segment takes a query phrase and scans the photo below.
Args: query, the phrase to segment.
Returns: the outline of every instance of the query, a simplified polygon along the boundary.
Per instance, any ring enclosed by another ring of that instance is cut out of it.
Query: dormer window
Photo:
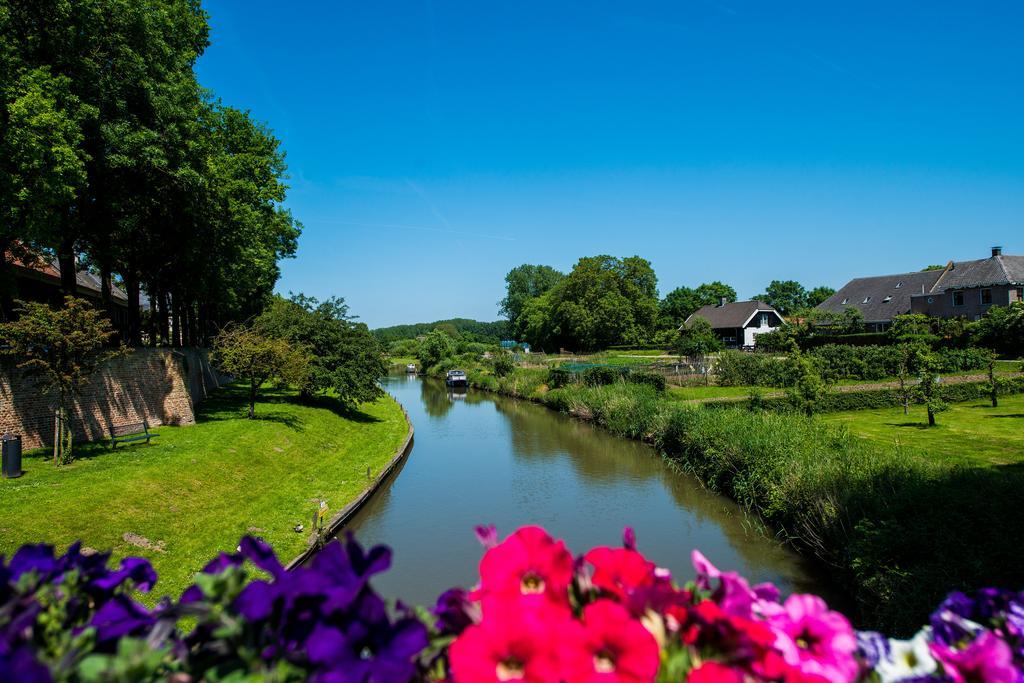
[[[891,301],[893,297],[890,295],[888,296],[886,296],[883,301],[885,303],[887,303]]]
[[[849,299],[848,298],[844,298],[842,302],[843,305],[847,305],[849,301]]]
[[[862,302],[862,304],[866,304],[870,302],[871,298],[869,295],[867,298],[866,296]]]
[[[903,282],[898,282],[895,287],[897,288],[901,288],[903,286]]]

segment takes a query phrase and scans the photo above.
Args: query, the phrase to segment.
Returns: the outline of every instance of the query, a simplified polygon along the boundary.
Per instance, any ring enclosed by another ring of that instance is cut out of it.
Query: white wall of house
[[[776,330],[779,327],[773,327],[769,325],[763,319],[759,311],[743,331],[744,334],[743,345],[749,347],[756,345],[756,336],[760,334]]]

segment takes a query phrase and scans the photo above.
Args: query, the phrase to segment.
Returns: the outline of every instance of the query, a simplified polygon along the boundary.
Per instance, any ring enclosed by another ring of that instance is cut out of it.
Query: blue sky
[[[720,278],[749,298],[775,278],[839,287],[852,276],[907,271],[952,259],[982,258],[993,243],[1024,254],[1024,2],[798,2],[683,0],[672,2],[444,2],[205,0],[212,24],[212,45],[196,67],[201,81],[229,104],[249,109],[284,141],[291,177],[288,205],[305,226],[297,258],[284,262],[278,290],[342,296],[371,327],[455,317],[495,320],[505,272],[520,263],[545,263],[567,271],[579,256],[603,253],[648,257],[658,274],[660,291]]]

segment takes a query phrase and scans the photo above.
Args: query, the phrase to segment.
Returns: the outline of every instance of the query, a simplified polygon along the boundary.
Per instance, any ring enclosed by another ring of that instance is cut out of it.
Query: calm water
[[[576,554],[596,545],[619,545],[624,524],[635,528],[640,551],[684,581],[693,576],[688,553],[697,547],[722,569],[736,569],[753,581],[774,580],[786,593],[794,590],[830,593],[817,568],[755,531],[737,504],[704,490],[694,479],[672,471],[651,447],[612,436],[592,426],[537,405],[474,390],[452,395],[440,381],[394,376],[385,386],[406,408],[416,429],[414,446],[405,463],[349,525],[364,544],[385,543],[394,549],[393,569],[373,581],[382,594],[414,604],[430,604],[447,587],[473,584],[482,550],[472,531],[476,524],[496,524],[501,537],[523,524],[538,524],[565,541]]]

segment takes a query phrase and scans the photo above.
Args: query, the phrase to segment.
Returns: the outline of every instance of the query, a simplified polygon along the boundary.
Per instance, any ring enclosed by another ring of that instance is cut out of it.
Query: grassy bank
[[[195,426],[158,428],[159,437],[150,443],[111,450],[100,443],[77,446],[75,463],[56,470],[43,453],[26,458],[24,477],[0,481],[0,553],[8,556],[23,543],[44,541],[62,547],[77,539],[97,550],[113,549],[115,556],[142,555],[151,559],[161,578],[155,592],[177,594],[219,550],[233,550],[242,534],[255,534],[269,541],[282,558],[292,558],[305,547],[316,500],[325,499],[334,512],[366,488],[368,467],[375,474],[385,465],[406,437],[407,425],[400,406],[388,397],[351,413],[340,410],[336,402],[324,398],[313,404],[302,404],[290,393],[269,391],[256,405],[257,420],[244,420],[245,396],[237,387],[228,387],[202,405]],[[304,523],[306,531],[297,534],[292,527]]]
[[[1024,468],[1020,461],[974,466],[969,460],[931,459],[916,451],[858,437],[844,427],[790,413],[755,412],[731,408],[710,409],[673,401],[650,387],[623,383],[602,387],[571,386],[548,391],[542,371],[519,371],[499,379],[480,369],[469,371],[475,386],[540,401],[553,408],[594,422],[623,437],[645,439],[712,489],[733,498],[757,514],[795,546],[824,560],[847,588],[859,608],[861,625],[907,634],[948,591],[990,585],[1024,587],[1024,570],[1018,549],[1024,546],[1024,526],[1018,513],[1024,503]],[[973,448],[969,438],[962,439],[962,448]]]

